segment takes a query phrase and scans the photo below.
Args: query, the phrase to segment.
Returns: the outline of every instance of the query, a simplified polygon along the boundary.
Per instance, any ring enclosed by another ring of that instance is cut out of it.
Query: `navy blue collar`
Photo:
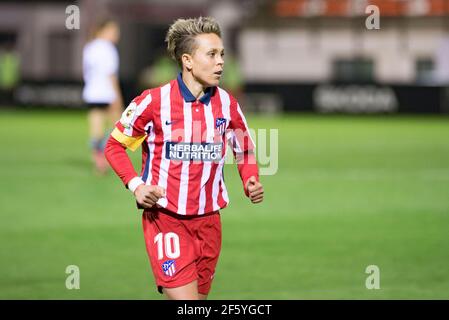
[[[187,87],[183,80],[182,79],[182,73],[180,72],[177,77],[177,81],[179,85],[180,91],[183,97],[186,102],[195,102],[197,99],[195,97]],[[208,105],[210,101],[213,94],[214,90],[215,87],[210,87],[206,88],[205,93],[199,100],[202,104]]]

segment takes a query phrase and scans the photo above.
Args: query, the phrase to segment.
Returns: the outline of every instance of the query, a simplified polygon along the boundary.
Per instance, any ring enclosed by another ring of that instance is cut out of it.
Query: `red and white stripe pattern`
[[[236,147],[234,151],[241,152],[255,147],[251,139],[249,143],[237,138],[232,132],[237,129],[249,135],[246,121],[235,99],[224,90],[217,87],[212,96],[210,102],[206,105],[199,101],[191,102],[185,102],[176,79],[168,84],[156,89],[148,90],[145,96],[136,101],[136,113],[130,124],[132,128],[124,128],[123,133],[130,136],[137,136],[143,133],[148,135],[143,146],[143,159],[142,178],[147,185],[157,185],[166,189],[166,196],[160,199],[156,204],[180,215],[200,215],[221,209],[227,206],[229,199],[223,177],[223,167],[225,162],[227,139],[232,139]],[[213,143],[222,145],[221,159],[217,161],[186,161],[166,159],[166,150],[168,142],[197,143]],[[226,119],[226,130],[218,128],[215,121],[220,118]]]

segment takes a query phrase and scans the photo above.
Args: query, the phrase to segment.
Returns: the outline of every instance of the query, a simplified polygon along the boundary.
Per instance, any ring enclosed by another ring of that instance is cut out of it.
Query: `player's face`
[[[197,48],[191,56],[191,63],[192,73],[195,79],[205,87],[216,86],[218,85],[223,72],[224,62],[224,51],[222,39],[215,34],[211,33],[209,34],[201,34],[195,37]]]
[[[106,25],[103,31],[103,36],[115,44],[117,44],[120,38],[120,30],[118,24],[114,23],[115,22],[110,22],[110,23]]]

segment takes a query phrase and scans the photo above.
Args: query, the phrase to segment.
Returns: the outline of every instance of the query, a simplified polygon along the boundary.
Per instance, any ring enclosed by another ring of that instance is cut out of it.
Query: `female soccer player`
[[[86,44],[83,50],[83,74],[85,85],[83,91],[83,98],[88,107],[88,116],[89,134],[92,151],[92,156],[95,166],[96,173],[103,174],[107,171],[107,163],[103,152],[106,139],[110,132],[106,125],[108,117],[112,125],[119,119],[122,112],[123,105],[118,78],[119,56],[115,46],[118,42],[120,34],[119,26],[115,21],[107,19],[99,23],[96,26],[92,36],[93,39]]]
[[[223,177],[227,141],[232,146],[246,195],[255,203],[263,201],[263,188],[260,182],[254,152],[254,144],[249,134],[247,125],[240,106],[232,96],[218,86],[224,67],[224,52],[219,25],[211,18],[200,17],[193,19],[179,19],[170,26],[166,38],[168,52],[177,62],[182,70],[177,78],[158,88],[146,90],[132,101],[123,114],[107,143],[105,152],[108,160],[115,171],[135,197],[138,207],[143,208],[143,227],[146,246],[159,292],[164,293],[168,299],[206,299],[210,289],[221,248],[221,226],[219,210],[227,206],[229,201]],[[142,169],[140,176],[136,173],[125,149],[135,150],[142,144]]]

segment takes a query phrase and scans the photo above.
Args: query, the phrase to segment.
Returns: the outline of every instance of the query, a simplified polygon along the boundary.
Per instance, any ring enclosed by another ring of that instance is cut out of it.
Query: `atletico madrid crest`
[[[174,275],[176,271],[175,266],[175,260],[167,260],[162,264],[162,268],[165,275],[170,276],[170,277]]]
[[[219,131],[220,135],[223,135],[225,133],[227,121],[225,118],[218,118],[216,119],[216,123],[215,125],[217,130]]]

